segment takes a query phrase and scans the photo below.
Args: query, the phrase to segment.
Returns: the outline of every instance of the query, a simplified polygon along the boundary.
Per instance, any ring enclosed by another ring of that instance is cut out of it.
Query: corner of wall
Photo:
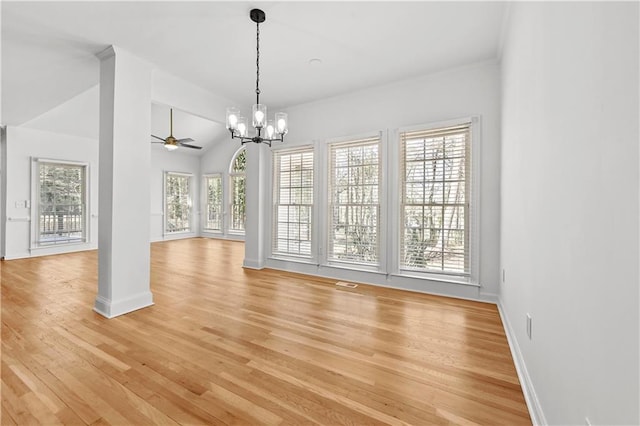
[[[542,408],[526,366],[521,350],[503,304],[502,297],[498,295],[497,305],[512,356],[520,383],[531,418],[533,425],[548,425]]]

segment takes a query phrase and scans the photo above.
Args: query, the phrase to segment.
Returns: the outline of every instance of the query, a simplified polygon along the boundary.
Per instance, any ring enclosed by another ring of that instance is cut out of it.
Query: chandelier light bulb
[[[276,123],[276,129],[278,134],[283,135],[287,133],[288,132],[287,115],[286,113],[278,112],[280,113],[276,113],[275,117]]]
[[[269,120],[266,127],[266,136],[268,139],[272,139],[275,135],[275,128],[273,122],[273,120]]]
[[[253,127],[258,128],[263,128],[266,123],[267,109],[266,105],[260,104],[254,104],[252,109],[253,117]]]
[[[226,122],[226,128],[232,131],[238,130],[237,129],[239,115],[239,111],[237,108],[233,107],[229,107],[228,109],[227,107]]]
[[[245,137],[247,134],[247,122],[246,118],[242,117],[239,117],[237,127],[238,133],[241,137]]]
[[[169,144],[165,144],[164,147],[169,151],[173,151],[177,149],[178,149],[178,147],[177,145]]]

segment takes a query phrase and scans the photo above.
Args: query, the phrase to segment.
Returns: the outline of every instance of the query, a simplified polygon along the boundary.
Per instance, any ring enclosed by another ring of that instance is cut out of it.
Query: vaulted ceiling
[[[262,100],[271,108],[283,108],[476,62],[494,59],[498,56],[506,3],[499,2],[164,2],[12,2],[2,1],[2,124],[19,125],[95,86],[99,80],[99,63],[94,54],[113,44],[149,61],[164,70],[215,93],[238,102],[245,110],[253,103],[255,83],[255,24],[248,19],[248,11],[257,6],[266,12],[267,20],[261,27],[261,78]]]

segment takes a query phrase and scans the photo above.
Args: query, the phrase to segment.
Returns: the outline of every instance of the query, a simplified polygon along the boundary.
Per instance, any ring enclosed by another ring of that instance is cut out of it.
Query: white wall
[[[7,196],[19,199],[29,199],[23,192],[29,190],[30,169],[28,161],[23,161],[25,155],[56,158],[63,157],[84,158],[84,150],[95,151],[95,164],[91,165],[93,178],[91,194],[96,199],[93,212],[97,215],[98,165],[97,159],[98,141],[99,85],[94,87],[74,97],[19,127],[13,127],[14,139],[8,143],[7,163],[11,163],[11,170],[6,183],[9,189]],[[169,153],[160,146],[151,146],[151,241],[200,235],[200,224],[199,220],[201,175],[200,163],[206,166],[203,172],[226,171],[231,158],[238,146],[234,141],[217,146],[202,157],[174,152]],[[151,83],[153,101],[176,107],[202,117],[223,120],[226,106],[235,104],[161,70],[154,70]],[[163,236],[163,171],[180,171],[194,174],[194,194],[193,199],[194,233]],[[7,225],[7,258],[29,256],[28,224],[13,220]],[[9,209],[7,216],[12,218],[25,217],[28,212],[20,212]],[[91,231],[93,249],[97,247],[97,229]],[[16,180],[16,176],[26,176],[26,181]],[[78,148],[79,141],[91,146]],[[167,117],[163,116],[154,119],[166,121]],[[56,251],[65,251],[69,248],[60,247]],[[15,204],[10,197],[9,203]],[[18,146],[26,141],[25,146]]]
[[[100,88],[98,84],[81,93],[50,110],[20,125],[20,127],[25,127],[62,134],[67,134],[95,140],[98,141],[99,121],[99,104]]]
[[[6,206],[5,259],[13,259],[67,251],[93,249],[97,248],[98,231],[97,227],[98,201],[98,141],[88,139],[19,127],[8,126],[6,132]],[[31,227],[31,212],[36,206],[32,204],[31,208],[16,207],[16,202],[31,200],[31,165],[32,157],[89,163],[89,183],[90,187],[88,203],[89,214],[88,223],[88,242],[84,244],[76,244],[61,248],[57,247],[30,249]]]
[[[173,107],[207,119],[221,123],[225,122],[226,107],[238,104],[221,96],[216,95],[189,82],[159,69],[155,69],[152,78],[152,101],[161,104],[173,106]]]
[[[329,268],[306,267],[298,263],[288,263],[269,260],[268,266],[281,268],[408,289],[478,299],[496,300],[498,289],[499,229],[499,169],[500,91],[499,68],[496,63],[482,63],[414,79],[299,106],[289,109],[290,130],[284,145],[275,143],[274,148],[312,143],[325,144],[327,139],[390,130],[389,152],[397,152],[398,142],[392,131],[400,127],[433,123],[475,116],[479,116],[481,120],[480,235],[479,283],[481,288],[435,281],[390,277],[380,274],[366,274]],[[271,171],[267,171],[261,178],[269,180]]]
[[[229,162],[233,154],[233,147],[237,148],[237,143],[228,143],[219,143],[206,151],[201,157],[177,152],[169,153],[155,146],[152,152],[152,195],[151,240],[156,241],[162,239],[163,217],[159,216],[162,211],[162,179],[156,184],[157,176],[162,176],[162,171],[178,171],[194,173],[194,186],[196,191],[193,196],[194,210],[195,214],[194,233],[188,234],[165,235],[164,239],[201,235],[200,215],[201,205],[201,197],[200,190],[203,174],[217,172],[227,172]],[[226,106],[237,104],[232,101],[216,95],[193,84],[156,68],[152,77],[152,99],[154,103],[168,105],[186,112],[217,122],[225,122]],[[224,189],[228,188],[226,175]],[[172,154],[179,154],[175,158]],[[182,131],[188,133],[188,129]]]
[[[201,184],[200,163],[200,157],[181,152],[183,148],[170,152],[160,145],[151,147],[151,173],[150,177],[151,191],[151,221],[150,238],[152,242],[169,239],[188,238],[200,235],[200,188]],[[192,232],[184,233],[174,233],[164,234],[164,172],[189,173],[193,175],[191,180],[192,210]]]
[[[5,254],[5,240],[4,236],[6,232],[5,228],[6,228],[6,192],[7,188],[6,181],[6,129],[4,126],[0,126],[0,259],[4,258]]]
[[[586,3],[515,2],[512,8],[502,65],[503,85],[502,158],[501,261],[507,279],[501,286],[502,309],[527,392],[537,421],[553,424],[584,424],[587,416],[592,424],[639,424],[639,364],[638,265],[639,254],[638,91],[638,3]],[[532,315],[532,339],[526,337],[526,312]]]
[[[58,247],[52,252],[62,252],[83,249],[97,249],[98,165],[98,140],[88,139],[20,127],[11,127],[7,127],[7,190],[6,259],[27,257],[51,253],[52,249],[41,249],[31,252],[29,248],[30,228],[30,209],[14,207],[16,201],[31,199],[31,179],[30,156],[63,160],[86,162],[90,164],[90,203],[91,213],[89,233],[91,244]],[[199,235],[200,225],[199,221],[201,176],[200,169],[200,157],[178,152],[168,152],[160,146],[151,147],[151,170],[150,174],[151,196],[151,220],[150,231],[151,241],[178,238],[186,238]],[[164,236],[163,217],[163,171],[173,171],[193,174],[193,194],[194,232],[177,234]]]
[[[230,192],[229,167],[232,159],[241,147],[239,140],[231,140],[230,136],[221,140],[204,153],[200,160],[201,175],[217,173],[222,174],[223,182],[223,197],[224,201],[223,228],[223,233],[205,232],[201,232],[201,235],[206,237],[239,240],[244,240],[244,235],[230,234],[227,231],[228,225],[230,218]],[[202,211],[204,212],[204,200],[200,199]]]

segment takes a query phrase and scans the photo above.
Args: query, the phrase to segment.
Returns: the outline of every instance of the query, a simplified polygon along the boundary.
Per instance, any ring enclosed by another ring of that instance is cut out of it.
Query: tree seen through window
[[[230,172],[231,198],[231,218],[229,226],[229,231],[240,232],[244,232],[245,228],[246,212],[245,208],[246,204],[246,199],[245,195],[246,189],[246,147],[240,150],[232,161]]]

